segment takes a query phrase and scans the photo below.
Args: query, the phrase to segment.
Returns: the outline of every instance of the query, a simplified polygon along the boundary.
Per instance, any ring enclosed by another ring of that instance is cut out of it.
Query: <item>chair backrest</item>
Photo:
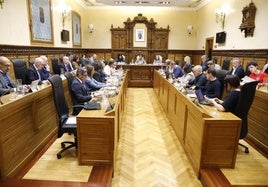
[[[52,57],[51,59],[52,65],[52,69],[54,74],[56,74],[60,75],[61,74],[59,62],[58,58]]]
[[[228,71],[223,69],[219,69],[221,70],[216,70],[216,76],[219,81],[220,81],[221,85],[221,98],[223,96],[224,88],[224,80],[225,78],[228,73]]]
[[[23,59],[12,59],[11,62],[12,60],[14,70],[15,78],[18,79],[22,79],[22,84],[29,84],[30,82],[29,83],[28,71],[26,63],[27,62]]]
[[[66,71],[65,76],[68,82],[68,86],[70,95],[73,105],[77,105],[82,103],[78,103],[78,101],[76,100],[71,88],[73,80],[74,80],[74,77],[72,73],[68,72],[67,73]],[[72,114],[74,115],[78,115],[78,113],[84,108],[80,107],[73,107],[73,111]]]
[[[225,58],[222,63],[222,69],[229,71],[231,59],[227,58]]]
[[[69,112],[69,110],[64,93],[64,91],[61,77],[58,75],[53,75],[48,79],[52,86],[52,87],[54,102],[56,109],[58,115],[60,120],[64,120],[68,118]]]
[[[258,83],[258,81],[252,81],[254,82],[250,82],[243,85],[241,89],[241,95],[238,102],[235,112],[235,115],[241,119],[242,121],[242,123],[240,135],[240,139],[242,139],[247,135],[248,131],[248,122],[247,118],[249,110],[253,102],[255,95],[256,87]]]

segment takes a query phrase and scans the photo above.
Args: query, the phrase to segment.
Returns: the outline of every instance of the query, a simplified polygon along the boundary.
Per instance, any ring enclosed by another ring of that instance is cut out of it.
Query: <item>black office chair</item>
[[[224,85],[225,87],[224,82],[224,80],[226,76],[228,73],[228,71],[223,69],[219,69],[221,70],[216,70],[216,76],[219,81],[220,81],[221,85],[221,98],[223,97],[224,89]]]
[[[15,78],[18,79],[22,79],[22,84],[30,84],[28,73],[27,64],[26,66],[26,61],[23,59],[12,59],[11,62],[12,60],[14,70]]]
[[[73,83],[74,78],[73,74],[69,72],[66,72],[65,75],[66,79],[67,78],[69,90],[70,95],[73,105],[77,107],[74,107],[73,109],[73,113],[71,114],[75,115],[79,115],[77,114],[83,109],[83,105],[85,104],[81,103],[78,103],[71,89],[72,81]]]
[[[254,82],[250,82],[243,85],[241,89],[241,95],[238,102],[235,112],[235,115],[241,119],[242,120],[242,124],[240,134],[240,139],[244,139],[246,136],[248,132],[248,113],[251,106],[253,102],[255,95],[256,87],[258,83],[258,81],[252,81]],[[239,144],[239,145],[245,148],[245,153],[249,153],[249,151],[248,147],[240,143]]]
[[[226,57],[223,61],[222,65],[222,69],[229,71],[231,59],[227,58]]]
[[[66,123],[68,119],[75,118],[77,117],[69,114],[69,108],[66,101],[61,77],[58,75],[54,75],[48,79],[50,82],[52,86],[53,94],[54,98],[54,102],[57,112],[59,118],[58,129],[58,136],[56,137],[60,138],[64,133],[73,134],[74,134],[74,142],[69,141],[61,142],[61,145],[62,149],[57,154],[57,158],[59,159],[61,158],[64,151],[73,147],[77,148],[77,132],[76,134],[77,127],[76,123]],[[65,144],[71,144],[67,146]]]
[[[52,69],[54,74],[56,74],[60,75],[61,73],[59,62],[58,58],[52,57],[51,59],[52,65]]]

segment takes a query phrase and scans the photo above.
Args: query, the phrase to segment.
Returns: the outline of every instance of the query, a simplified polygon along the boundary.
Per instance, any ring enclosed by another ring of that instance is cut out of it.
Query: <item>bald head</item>
[[[0,70],[5,73],[7,73],[9,71],[11,63],[9,59],[8,58],[4,56],[0,56]]]

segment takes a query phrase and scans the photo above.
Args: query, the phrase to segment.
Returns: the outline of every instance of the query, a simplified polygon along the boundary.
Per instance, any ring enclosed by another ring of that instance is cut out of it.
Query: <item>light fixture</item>
[[[64,28],[66,20],[69,18],[70,18],[71,14],[71,7],[69,6],[65,6],[67,7],[63,7],[62,10],[62,20],[63,28]]]
[[[215,10],[216,18],[216,22],[221,24],[222,29],[224,29],[225,17],[225,12],[221,9],[217,9]]]
[[[4,0],[0,0],[1,10],[3,7],[3,5],[2,5],[4,2]]]
[[[188,25],[187,28],[188,34],[190,34],[190,36],[193,32],[193,26],[192,25]]]
[[[92,33],[94,29],[94,25],[93,24],[89,24],[88,27],[89,33]]]

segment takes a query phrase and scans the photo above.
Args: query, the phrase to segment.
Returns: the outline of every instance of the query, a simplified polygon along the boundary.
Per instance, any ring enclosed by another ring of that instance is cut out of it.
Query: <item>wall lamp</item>
[[[89,24],[88,27],[89,33],[93,33],[94,27],[94,25],[93,24]]]
[[[190,36],[193,32],[193,26],[192,25],[188,25],[187,28],[188,33]]]
[[[224,11],[220,9],[216,9],[215,11],[216,17],[216,22],[221,24],[222,29],[224,29],[225,19],[225,12]]]
[[[63,28],[64,28],[66,20],[69,18],[70,18],[71,14],[71,10],[72,10],[70,6],[69,6],[62,8],[62,20]]]
[[[3,7],[3,5],[2,5],[4,2],[4,0],[0,0],[1,10]]]

